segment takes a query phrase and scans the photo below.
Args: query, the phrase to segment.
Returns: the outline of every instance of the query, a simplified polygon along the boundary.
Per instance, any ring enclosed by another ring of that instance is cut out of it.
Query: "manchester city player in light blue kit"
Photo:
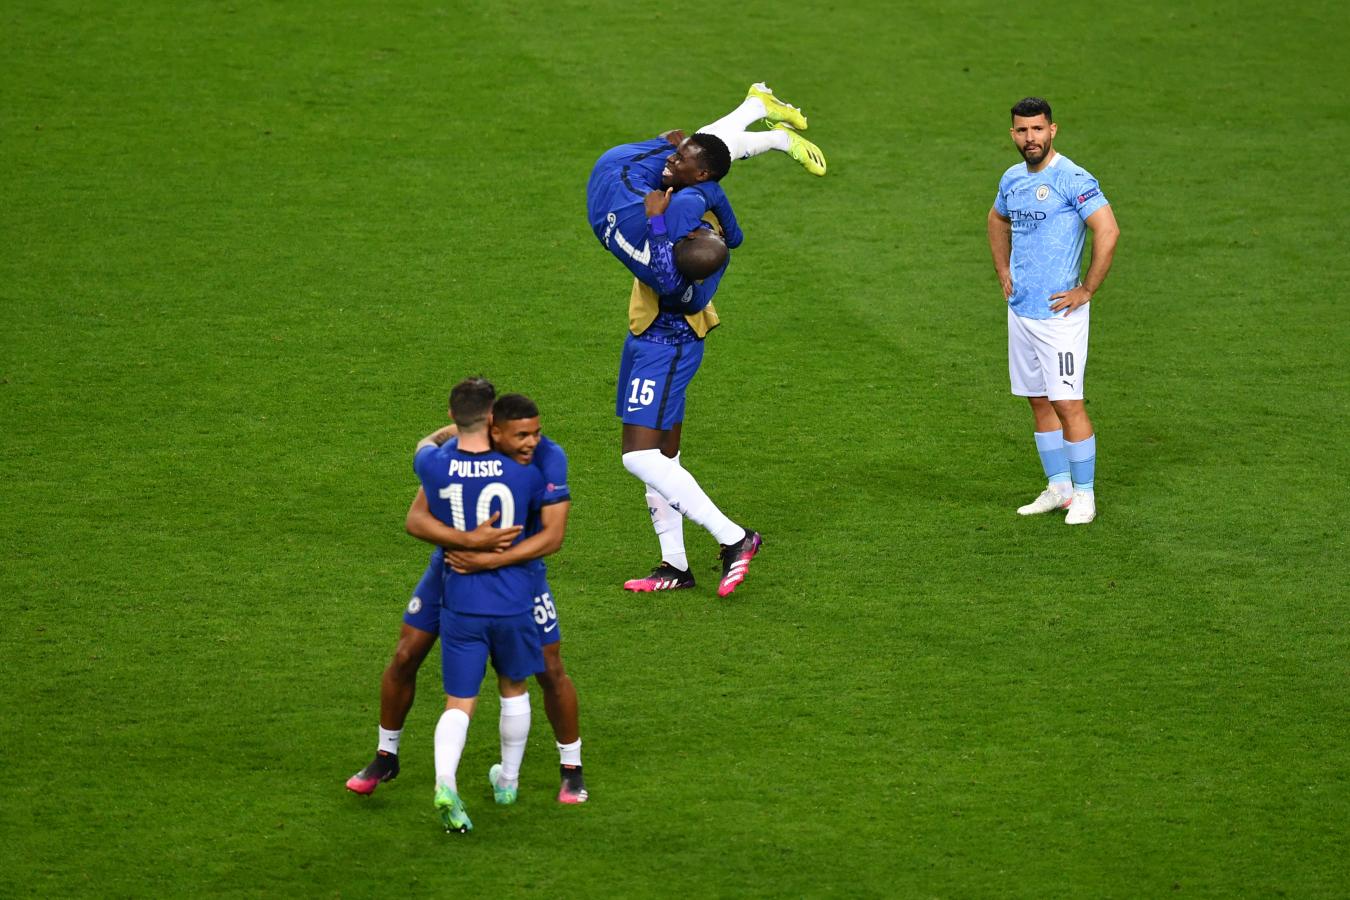
[[[1066,524],[1089,524],[1096,516],[1094,485],[1096,439],[1082,399],[1088,344],[1090,302],[1103,283],[1110,268],[1120,229],[1095,177],[1052,148],[1057,129],[1050,106],[1043,98],[1027,97],[1012,107],[1011,137],[1024,161],[1003,173],[987,224],[992,257],[1008,306],[1009,371],[1013,395],[1028,397],[1035,419],[1035,441],[1049,485],[1035,500],[1017,510],[1029,516],[1067,508]],[[1079,278],[1086,233],[1093,235],[1091,260],[1085,277]]]
[[[445,578],[440,628],[446,708],[435,730],[436,809],[448,831],[467,832],[473,828],[458,792],[457,770],[489,656],[497,673],[500,698],[501,761],[488,773],[497,804],[514,803],[531,717],[526,680],[546,668],[533,612],[533,574],[526,566],[515,565],[469,574],[455,574]],[[465,533],[498,516],[499,524],[509,528],[541,510],[547,487],[538,469],[520,464],[492,448],[487,430],[495,393],[487,382],[472,379],[455,386],[449,399],[459,438],[455,446],[424,440],[418,447],[413,462],[433,516]]]
[[[763,83],[752,85],[744,101],[733,111],[688,138],[676,130],[647,141],[615,147],[599,157],[586,188],[588,219],[596,236],[655,296],[647,297],[635,286],[617,388],[616,412],[623,422],[622,454],[625,468],[645,484],[647,501],[662,550],[662,561],[648,576],[627,581],[623,587],[636,592],[692,588],[695,584],[684,549],[682,519],[687,517],[706,528],[721,545],[722,574],[717,594],[727,596],[743,581],[762,542],[761,535],[732,521],[716,506],[678,459],[686,391],[703,358],[703,339],[717,321],[709,303],[742,236],[729,202],[717,182],[727,173],[733,160],[747,159],[772,149],[785,151],[815,175],[825,174],[825,161],[818,148],[797,133],[808,125],[800,110],[779,100]],[[763,119],[771,126],[768,131],[750,132],[748,126]],[[709,213],[716,218],[720,233],[703,219]]]

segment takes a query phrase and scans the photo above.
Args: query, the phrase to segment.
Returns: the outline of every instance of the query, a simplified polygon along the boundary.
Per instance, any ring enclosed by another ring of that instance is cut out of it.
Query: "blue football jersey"
[[[546,437],[542,437],[531,462],[531,466],[539,471],[545,483],[540,505],[545,506],[572,499],[567,481],[568,475],[568,464],[566,455],[560,445]],[[540,514],[535,513],[526,521],[523,536],[528,537],[539,533],[542,527]],[[526,563],[538,577],[542,577],[546,571],[545,559],[539,558]]]
[[[1052,317],[1050,295],[1073,288],[1080,283],[1080,270],[1087,229],[1084,220],[1108,203],[1094,177],[1063,155],[1057,154],[1041,172],[1029,173],[1025,161],[1009,168],[1000,180],[994,206],[997,212],[1011,220],[1011,275],[1014,291],[1008,302],[1012,311],[1023,318],[1046,319]]]
[[[671,245],[702,224],[702,216],[709,211],[717,215],[729,250],[737,248],[744,238],[727,196],[717,182],[707,181],[675,191],[665,215],[659,218],[666,231],[663,237],[654,232],[643,205],[646,192],[660,189],[661,173],[674,147],[662,137],[647,141],[621,145],[604,153],[594,167],[587,185],[587,219],[600,242],[642,282],[683,304],[682,312],[693,313],[704,307],[717,289],[717,279],[692,285],[674,269]]]
[[[430,511],[441,521],[463,531],[471,531],[499,512],[498,528],[522,525],[541,507],[547,486],[538,468],[522,466],[497,451],[473,453],[460,450],[456,441],[437,447],[424,447],[414,457],[414,468],[424,488]],[[444,606],[452,611],[482,615],[511,615],[533,609],[533,574],[527,566],[519,565],[445,578]]]

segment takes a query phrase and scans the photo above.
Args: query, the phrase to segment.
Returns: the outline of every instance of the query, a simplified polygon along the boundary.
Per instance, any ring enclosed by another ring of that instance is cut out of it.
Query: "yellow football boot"
[[[751,85],[746,96],[760,99],[766,110],[766,121],[773,123],[785,123],[798,130],[805,130],[808,126],[806,117],[799,108],[783,102],[776,97],[768,86],[762,82]]]
[[[826,175],[827,163],[819,147],[802,136],[787,123],[780,122],[772,125],[772,129],[782,131],[787,133],[789,137],[789,146],[787,153],[813,175],[822,176]]]

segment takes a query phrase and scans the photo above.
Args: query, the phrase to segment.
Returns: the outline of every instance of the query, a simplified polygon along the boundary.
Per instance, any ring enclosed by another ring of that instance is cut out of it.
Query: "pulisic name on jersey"
[[[455,459],[450,461],[449,472],[450,477],[472,478],[489,477],[499,477],[503,475],[502,461],[497,459],[479,460],[463,460]]]

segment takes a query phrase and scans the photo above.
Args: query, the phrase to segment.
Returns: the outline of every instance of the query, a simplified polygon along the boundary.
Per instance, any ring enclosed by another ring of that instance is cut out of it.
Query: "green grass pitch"
[[[1,896],[114,896],[1337,897],[1350,890],[1350,572],[1346,562],[1350,319],[1345,167],[1350,16],[1342,2],[1010,6],[993,2],[683,5],[618,3],[15,2],[0,10],[0,549]],[[550,566],[581,710],[591,804],[556,805],[556,753],[538,702],[518,806],[494,809],[484,775],[496,756],[496,699],[486,693],[460,771],[476,832],[444,835],[430,806],[440,666],[428,664],[404,739],[404,775],[366,800],[342,789],[374,749],[378,681],[426,550],[402,533],[413,442],[441,423],[450,383],[478,371],[539,400],[548,432],[570,451],[575,506],[567,545]],[[747,233],[717,300],[723,318],[691,393],[683,460],[726,511],[766,534],[766,549],[732,600],[716,600],[712,539],[688,530],[699,590],[674,596],[626,597],[617,584],[656,562],[640,486],[621,468],[612,402],[629,279],[587,231],[582,194],[591,162],[607,146],[720,116],[760,78],[806,109],[831,173],[816,180],[779,154],[739,165],[725,183]],[[1026,405],[1007,395],[1004,314],[983,231],[999,174],[1017,159],[1006,132],[1008,106],[1027,93],[1049,97],[1061,126],[1056,147],[1097,174],[1123,228],[1114,269],[1097,301],[1087,387],[1100,442],[1098,522],[1084,529],[1012,514],[1041,482]]]

